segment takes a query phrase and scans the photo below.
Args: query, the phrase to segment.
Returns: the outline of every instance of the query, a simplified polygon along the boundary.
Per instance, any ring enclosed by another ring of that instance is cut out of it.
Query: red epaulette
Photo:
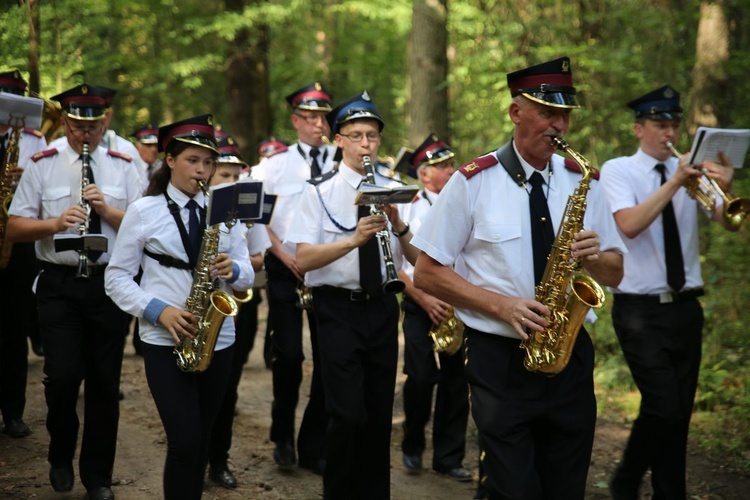
[[[269,158],[283,152],[286,152],[288,149],[289,148],[285,146],[281,146],[271,154],[270,154],[265,158]]]
[[[58,153],[58,151],[56,148],[52,148],[47,150],[39,152],[33,155],[31,158],[32,161],[36,162],[41,159],[44,158],[52,156]]]
[[[118,158],[120,158],[128,162],[132,162],[132,157],[126,154],[117,151],[111,150],[107,150],[107,153],[111,156]]]
[[[470,178],[483,170],[499,163],[498,159],[496,158],[494,154],[488,154],[461,166],[458,171],[462,173],[466,178]]]
[[[577,173],[581,173],[580,167],[573,159],[565,158],[564,163],[566,169]],[[592,169],[591,177],[596,180],[599,180],[599,170]]]
[[[33,135],[39,138],[43,137],[43,134],[38,130],[30,128],[23,128],[23,132],[28,134]]]

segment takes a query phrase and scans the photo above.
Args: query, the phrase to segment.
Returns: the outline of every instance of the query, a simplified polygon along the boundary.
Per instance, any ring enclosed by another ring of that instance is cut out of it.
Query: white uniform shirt
[[[267,230],[265,225],[257,224],[253,224],[247,231],[245,236],[249,255],[251,256],[263,252],[272,246]]]
[[[168,255],[186,262],[190,259],[186,252],[176,223],[168,208],[164,195],[144,197],[129,207],[121,226],[121,235],[116,244],[112,258],[105,274],[105,286],[107,293],[120,308],[130,314],[140,318],[139,331],[142,340],[150,345],[173,346],[175,341],[166,329],[154,324],[166,304],[183,310],[194,278],[190,271],[161,265],[158,261],[144,254],[144,248],[156,254]],[[222,223],[219,244],[219,252],[230,254],[235,268],[235,280],[231,284],[231,288],[244,291],[251,287],[254,277],[241,224],[235,225],[229,232]],[[169,183],[167,192],[171,199],[181,207],[180,216],[187,229],[189,221],[189,210],[186,206],[190,198]],[[224,321],[216,346],[216,350],[227,348],[234,342],[234,322],[231,318]],[[140,266],[143,270],[140,286],[132,279],[138,272]],[[205,204],[204,194],[200,193],[194,198],[199,205]],[[230,286],[220,280],[221,288],[228,291]]]
[[[272,156],[264,161],[262,169],[254,168],[251,173],[252,178],[264,181],[264,191],[278,196],[271,221],[269,225],[279,239],[283,241],[297,209],[297,205],[308,181],[311,177],[311,160],[309,154],[310,146],[299,142],[286,151]],[[331,146],[322,146],[318,162],[324,174],[333,169],[333,158],[335,151]],[[299,148],[303,149],[304,157],[299,153]],[[323,155],[327,156],[323,163],[322,159]],[[293,251],[288,247],[286,251]]]
[[[423,219],[432,205],[436,201],[438,194],[423,188],[419,192],[415,200],[411,203],[398,205],[401,219],[409,223],[413,235],[419,228]],[[414,266],[404,258],[402,269],[413,282]]]
[[[664,163],[666,167],[665,176],[669,179],[677,171],[678,159],[673,157],[664,162],[660,162],[639,149],[633,156],[616,158],[603,163],[601,175],[601,182],[606,192],[613,213],[644,203],[661,185],[661,174],[654,168],[657,163]],[[636,237],[632,239],[622,236],[628,250],[624,260],[624,278],[613,292],[636,294],[657,294],[670,291],[666,278],[665,254],[662,217],[658,216],[649,226]],[[684,188],[679,188],[672,200],[680,237],[686,277],[685,289],[699,288],[703,286],[699,255],[698,237],[697,202],[689,196]]]
[[[24,171],[8,212],[12,215],[44,220],[59,217],[66,208],[80,203],[82,168],[79,154],[70,148],[66,141],[56,153],[30,163]],[[135,164],[121,158],[109,155],[104,148],[98,147],[91,152],[91,167],[95,183],[103,193],[108,205],[124,211],[130,204],[141,196],[139,174]],[[36,242],[36,252],[39,260],[64,265],[77,265],[79,257],[76,251],[55,252],[53,237],[49,236]],[[101,255],[95,264],[103,264],[108,262],[116,240],[117,230],[101,218],[102,234],[108,238],[108,250]],[[67,229],[68,234],[78,234],[78,227]]]
[[[352,236],[358,221],[358,208],[354,203],[358,193],[357,188],[365,178],[342,162],[338,172],[316,186],[308,184],[302,196],[284,242],[295,248],[297,243],[323,244],[331,243]],[[312,287],[326,285],[354,290],[361,289],[359,277],[359,249],[355,249],[328,265],[305,274],[305,285]],[[390,234],[390,243],[396,269],[401,268],[403,257],[398,238]],[[375,174],[376,185],[392,187],[400,184]],[[385,266],[381,252],[381,276],[385,279]]]
[[[518,186],[499,163],[479,172],[469,179],[459,172],[453,175],[422,222],[411,243],[445,266],[454,266],[455,272],[472,284],[510,297],[535,298],[534,271],[529,208],[530,183],[526,183],[526,190]],[[626,251],[618,233],[605,196],[597,182],[591,181],[583,227],[595,230],[599,236],[601,250]],[[549,171],[540,172],[545,180],[544,188],[554,228],[558,228],[569,196],[579,184],[582,175],[566,170],[562,156],[554,155],[551,161],[554,175],[549,176]],[[466,325],[480,331],[518,339],[516,331],[507,323],[471,310],[456,308],[457,315]],[[528,179],[533,168],[521,160]]]

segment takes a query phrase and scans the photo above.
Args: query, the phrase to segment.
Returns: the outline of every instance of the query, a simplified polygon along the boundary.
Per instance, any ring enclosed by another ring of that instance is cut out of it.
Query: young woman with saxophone
[[[466,376],[470,386],[471,410],[479,432],[488,498],[581,500],[584,494],[594,435],[596,406],[593,383],[594,352],[592,342],[583,328],[576,332],[571,361],[554,377],[526,369],[521,340],[546,329],[566,309],[554,309],[536,299],[538,292],[553,284],[565,293],[569,282],[549,283],[543,280],[547,266],[566,267],[570,263],[546,261],[556,243],[602,285],[616,285],[622,277],[622,244],[600,188],[593,182],[584,206],[571,207],[571,215],[581,216],[580,227],[555,238],[555,230],[568,220],[568,199],[577,192],[584,177],[555,152],[554,138],[561,138],[569,129],[571,110],[578,106],[567,56],[506,75],[512,98],[508,113],[515,127],[512,140],[498,150],[482,156],[458,169],[441,193],[419,227],[412,243],[422,250],[414,272],[414,285],[452,305],[465,325]]]
[[[146,377],[167,435],[167,453],[164,474],[164,498],[169,499],[198,499],[202,495],[210,434],[227,384],[233,354],[234,322],[230,317],[221,325],[210,365],[201,371],[183,371],[178,365],[180,347],[202,331],[195,315],[187,310],[194,290],[207,285],[225,293],[231,289],[244,291],[251,287],[254,277],[244,236],[239,224],[229,229],[220,225],[216,249],[202,256],[209,228],[204,230],[206,197],[202,188],[214,170],[217,148],[211,115],[202,115],[159,128],[159,149],[165,153],[164,165],[153,175],[146,196],[130,207],[122,223],[122,240],[117,242],[106,277],[107,292],[121,309],[139,318]],[[144,270],[140,285],[133,280],[140,267]],[[210,263],[204,271],[203,264],[207,259]],[[209,283],[195,283],[206,279]]]

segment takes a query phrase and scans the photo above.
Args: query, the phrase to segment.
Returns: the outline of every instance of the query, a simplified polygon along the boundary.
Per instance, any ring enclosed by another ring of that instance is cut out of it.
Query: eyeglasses
[[[98,134],[104,129],[103,125],[93,126],[86,127],[72,126],[70,121],[66,120],[68,128],[74,135],[79,136],[83,136],[87,134],[92,136]]]
[[[351,134],[338,134],[347,138],[354,143],[358,143],[362,141],[366,135],[368,142],[376,142],[380,140],[381,136],[380,132],[369,132],[366,134],[359,132],[355,132]]]
[[[293,114],[301,118],[311,125],[315,125],[319,120],[321,121],[325,121],[324,116],[323,114],[304,115],[304,114],[299,113],[295,113]]]

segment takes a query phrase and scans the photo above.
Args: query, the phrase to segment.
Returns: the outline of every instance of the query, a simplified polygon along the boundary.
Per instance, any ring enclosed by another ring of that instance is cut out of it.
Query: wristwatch
[[[392,232],[396,237],[400,238],[407,234],[410,230],[410,226],[408,222],[404,222],[404,228],[402,231],[398,232],[393,228],[392,227]]]

